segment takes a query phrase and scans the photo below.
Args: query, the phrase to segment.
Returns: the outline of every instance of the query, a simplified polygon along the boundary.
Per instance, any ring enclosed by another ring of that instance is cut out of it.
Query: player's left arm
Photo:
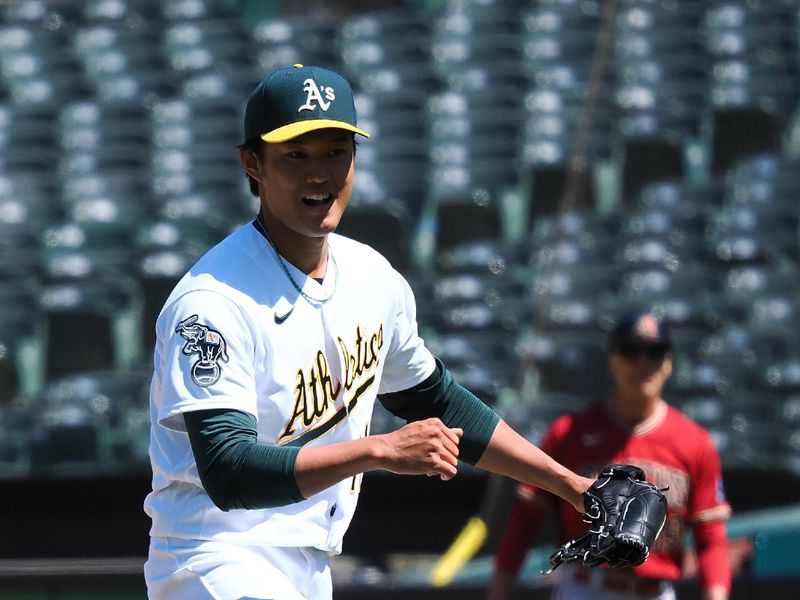
[[[724,521],[716,520],[696,524],[693,528],[693,532],[698,560],[698,566],[703,600],[727,600],[730,588],[731,575],[726,531]]]
[[[578,475],[558,462],[549,455],[517,433],[504,421],[500,420],[484,452],[476,466],[484,470],[530,484],[548,491],[568,502],[581,514],[585,511],[583,494],[595,481]]]
[[[731,574],[726,526],[726,521],[730,514],[730,508],[723,491],[721,467],[719,456],[709,437],[704,439],[699,451],[692,484],[689,509],[695,547],[698,559],[699,582],[704,600],[727,600],[731,587]]]
[[[489,407],[468,390],[454,381],[452,375],[439,359],[435,361],[435,368],[431,368],[432,357],[417,332],[415,299],[408,284],[400,274],[395,274],[395,316],[389,349],[384,366],[382,388],[377,396],[387,410],[409,422],[437,416],[448,427],[463,431],[459,446],[459,459],[484,470],[535,485],[553,493],[572,504],[580,512],[584,511],[582,494],[594,481],[579,476],[561,465],[537,447],[515,432]]]
[[[572,472],[514,431],[499,415],[468,390],[454,381],[448,369],[437,359],[437,366],[433,374],[420,384],[408,390],[379,395],[379,399],[390,412],[408,421],[438,416],[447,427],[462,429],[459,458],[484,470],[537,486],[555,494],[573,505],[579,512],[583,512],[584,506],[582,494],[594,482]]]

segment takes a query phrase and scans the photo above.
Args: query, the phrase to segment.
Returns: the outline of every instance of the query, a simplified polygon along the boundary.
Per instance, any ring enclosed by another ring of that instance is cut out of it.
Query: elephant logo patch
[[[220,361],[228,363],[227,344],[221,333],[208,327],[202,323],[198,323],[198,315],[193,315],[180,322],[176,328],[175,332],[181,335],[186,341],[182,349],[184,355],[198,355],[198,360],[192,365],[191,372],[192,380],[198,385],[204,387],[210,386],[219,380],[221,373]]]

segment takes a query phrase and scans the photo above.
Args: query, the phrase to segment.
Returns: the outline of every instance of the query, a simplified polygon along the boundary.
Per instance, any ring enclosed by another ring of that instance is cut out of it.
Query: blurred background
[[[355,86],[360,125],[373,136],[359,145],[355,191],[339,231],[375,246],[408,278],[417,295],[420,327],[429,345],[465,384],[535,443],[553,418],[600,396],[606,391],[605,333],[617,311],[632,304],[650,306],[670,322],[676,339],[675,370],[665,397],[712,432],[723,461],[725,484],[735,514],[728,528],[737,569],[732,598],[790,597],[800,574],[800,340],[795,329],[800,305],[800,127],[800,0],[355,0],[332,2],[301,0],[28,0],[0,2],[0,540],[0,599],[145,598],[141,569],[147,550],[149,521],[140,508],[150,485],[147,401],[155,318],[172,285],[205,250],[254,216],[256,205],[237,160],[244,101],[266,72],[298,62],[337,68]],[[510,486],[467,467],[451,483],[368,473],[357,513],[334,568],[336,598],[480,598],[510,495]],[[528,598],[545,598],[549,581],[538,574],[551,547],[533,547],[522,576]],[[378,406],[372,431],[386,431],[399,424]],[[487,526],[485,535],[469,536],[468,522],[478,515]],[[431,576],[444,555],[450,560],[443,580]],[[696,598],[696,585],[686,580],[680,598]]]

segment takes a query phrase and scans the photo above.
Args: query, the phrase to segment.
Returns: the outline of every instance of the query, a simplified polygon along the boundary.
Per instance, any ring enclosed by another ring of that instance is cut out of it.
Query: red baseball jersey
[[[541,445],[542,449],[563,465],[584,476],[595,477],[605,465],[617,463],[635,464],[644,470],[649,481],[660,487],[670,486],[666,494],[669,506],[667,522],[647,561],[634,569],[640,576],[676,580],[680,576],[684,552],[684,535],[686,527],[705,522],[728,519],[730,508],[723,491],[720,460],[709,433],[678,410],[662,401],[653,416],[632,430],[614,417],[603,403],[593,405],[580,414],[562,416],[551,425]],[[536,527],[540,519],[533,514],[542,500],[556,500],[554,496],[522,483],[518,489],[518,501],[514,511],[515,528]],[[585,533],[586,525],[574,508],[563,502],[557,502],[562,543]],[[498,554],[513,563],[527,552],[527,546],[535,532],[517,531],[515,535],[505,536]]]

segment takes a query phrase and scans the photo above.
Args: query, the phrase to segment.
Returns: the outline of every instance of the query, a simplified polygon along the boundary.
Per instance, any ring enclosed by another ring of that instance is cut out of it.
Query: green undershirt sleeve
[[[433,374],[421,383],[407,390],[379,395],[378,399],[389,412],[409,422],[437,416],[450,428],[462,428],[464,432],[459,445],[459,459],[473,465],[480,459],[500,419],[499,415],[468,390],[455,382],[451,373],[440,360],[436,358],[436,368]]]
[[[188,412],[183,415],[201,481],[207,493],[216,506],[222,510],[268,508],[287,505],[304,500],[298,488],[294,472],[296,459],[299,447],[269,445],[257,441],[256,418],[249,413],[230,409],[214,409]]]

